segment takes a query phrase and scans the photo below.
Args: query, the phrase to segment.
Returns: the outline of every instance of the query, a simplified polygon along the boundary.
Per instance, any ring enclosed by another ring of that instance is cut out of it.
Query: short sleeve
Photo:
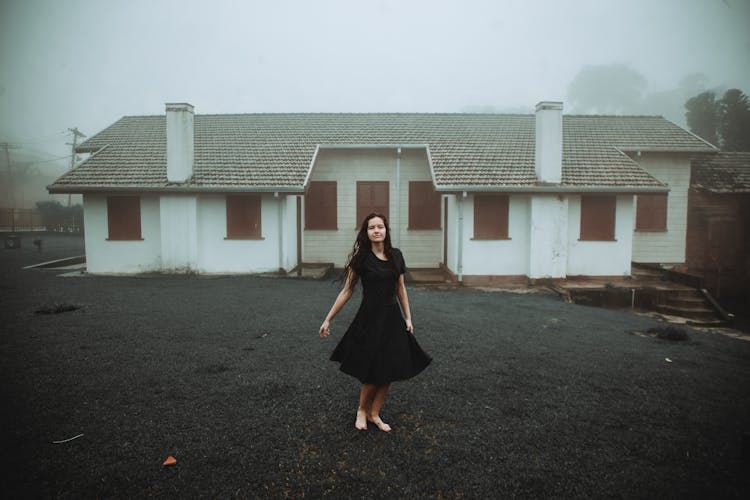
[[[398,271],[399,275],[406,273],[406,267],[404,258],[400,250],[394,248],[393,251],[394,257],[396,261],[396,267]]]

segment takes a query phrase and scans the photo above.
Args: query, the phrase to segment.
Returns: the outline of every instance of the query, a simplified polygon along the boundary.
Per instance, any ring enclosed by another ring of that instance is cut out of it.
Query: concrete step
[[[324,279],[334,272],[334,264],[315,264],[303,263],[302,265],[295,268],[287,273],[287,276],[292,277],[298,277],[310,279]]]
[[[671,290],[662,296],[669,298],[690,299],[699,299],[702,301],[704,300],[703,296],[697,290],[693,289],[680,289],[678,290]]]
[[[420,285],[425,284],[448,284],[452,283],[451,276],[441,269],[409,269],[407,275],[407,282]]]
[[[730,322],[726,321],[716,318],[709,320],[689,320],[685,323],[692,326],[715,327],[722,327],[730,325]]]
[[[676,316],[699,321],[703,321],[718,320],[714,310],[706,307],[683,307],[661,304],[656,306],[658,311],[669,315]]]
[[[702,296],[686,297],[681,297],[671,297],[664,300],[664,305],[668,305],[676,307],[694,308],[707,307],[706,301]]]

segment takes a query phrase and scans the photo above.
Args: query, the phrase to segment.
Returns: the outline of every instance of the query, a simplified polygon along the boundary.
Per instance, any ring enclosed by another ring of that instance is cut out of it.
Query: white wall
[[[664,155],[643,153],[640,157],[634,157],[638,164],[659,180],[667,184],[670,189],[668,196],[667,221],[667,232],[636,232],[633,236],[633,261],[648,263],[685,263],[685,254],[687,227],[687,202],[690,179],[690,163],[688,158],[677,158]]]
[[[226,197],[222,194],[196,196],[188,195],[141,196],[141,218],[143,239],[139,241],[108,241],[106,195],[84,195],[84,213],[87,271],[91,273],[138,273],[164,271],[168,272],[241,273],[274,272],[280,269],[291,270],[296,264],[296,197],[263,195],[261,204],[262,218],[262,240],[226,240]],[[283,233],[282,241],[278,236]]]
[[[303,221],[303,261],[311,263],[333,263],[342,268],[352,248],[360,221],[356,221],[356,181],[389,181],[389,214],[392,243],[403,251],[408,268],[437,267],[442,259],[442,230],[408,230],[408,202],[409,180],[431,180],[425,149],[401,149],[399,194],[396,179],[397,161],[396,149],[322,149],[319,153],[310,181],[337,181],[338,216],[338,230],[305,230]],[[304,205],[302,219],[304,222]]]
[[[470,194],[464,199],[463,264],[463,275],[523,275],[527,274],[529,263],[529,202],[527,196],[509,196],[509,215],[508,240],[473,240],[474,222],[474,196]]]
[[[226,197],[222,194],[201,196],[198,201],[198,271],[209,273],[245,273],[279,271],[279,225],[278,221],[280,205],[279,199],[269,195],[263,195],[261,205],[261,223],[262,239],[255,240],[237,239],[226,239]]]
[[[630,276],[634,209],[633,195],[618,195],[616,204],[615,227],[615,241],[580,241],[580,228],[581,196],[569,196],[568,239],[568,251],[567,276],[573,276],[585,275],[592,276]]]
[[[527,218],[529,229],[528,253],[529,259],[527,274],[530,278],[565,278],[567,271],[568,234],[567,230],[569,214],[568,197],[560,195],[531,195],[528,200],[529,209]]]
[[[525,275],[531,278],[573,276],[578,275],[601,276],[628,276],[630,272],[633,219],[633,197],[629,195],[617,196],[615,242],[579,241],[580,229],[580,196],[536,195],[512,195],[509,199],[509,240],[473,240],[473,195],[469,194],[464,200],[464,230],[462,256],[462,274],[480,276],[512,276]],[[458,204],[455,196],[449,196],[449,224],[448,267],[458,275],[459,269],[457,260],[458,240]]]
[[[197,270],[198,265],[197,218],[197,197],[193,195],[165,195],[159,197],[160,205],[159,209],[161,234],[161,270],[168,272],[184,272]]]
[[[115,273],[138,273],[159,271],[161,267],[161,248],[159,202],[158,196],[149,195],[141,196],[141,222],[142,240],[134,241],[108,241],[107,207],[106,194],[87,194],[83,196],[87,272],[96,274]]]

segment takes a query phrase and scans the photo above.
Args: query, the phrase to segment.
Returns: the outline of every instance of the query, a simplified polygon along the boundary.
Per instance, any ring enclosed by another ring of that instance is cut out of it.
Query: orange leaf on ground
[[[172,456],[171,455],[167,457],[167,458],[163,463],[164,467],[165,466],[173,465],[177,463],[176,459]]]

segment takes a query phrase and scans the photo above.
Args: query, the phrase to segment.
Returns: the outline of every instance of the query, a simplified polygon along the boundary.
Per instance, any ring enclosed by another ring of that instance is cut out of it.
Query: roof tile
[[[417,144],[429,147],[437,186],[515,187],[535,185],[534,155],[535,115],[459,114],[243,114],[239,115],[195,115],[195,137],[194,174],[185,187],[220,189],[256,189],[266,187],[297,189],[302,187],[317,145],[378,145]],[[597,116],[567,116],[563,116],[563,152],[562,185],[574,187],[657,187],[662,185],[621,151],[711,152],[712,146],[661,117]],[[69,188],[104,189],[109,187],[166,188],[166,116],[126,116],[80,145],[78,151],[98,151],[80,165],[58,179],[51,188],[56,191]]]
[[[723,152],[709,158],[703,157],[694,159],[691,180],[691,187],[706,190],[713,193],[750,193],[750,152]]]

